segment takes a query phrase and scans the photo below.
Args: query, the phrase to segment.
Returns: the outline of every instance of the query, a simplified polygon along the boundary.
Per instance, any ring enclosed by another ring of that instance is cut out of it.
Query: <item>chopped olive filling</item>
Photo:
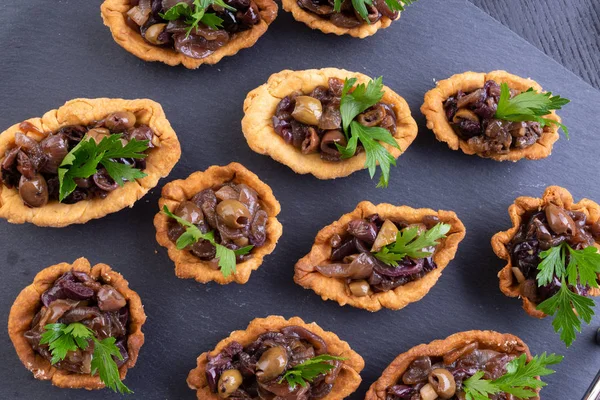
[[[261,334],[255,341],[244,347],[238,342],[231,342],[225,349],[215,356],[208,356],[208,363],[206,369],[206,376],[208,384],[213,393],[218,393],[219,397],[240,400],[270,400],[275,399],[298,400],[314,400],[323,398],[330,393],[343,363],[337,360],[327,361],[332,367],[325,373],[320,374],[310,381],[305,381],[305,386],[298,384],[294,388],[283,378],[287,371],[317,356],[324,355],[328,352],[327,344],[321,337],[300,326],[287,326],[278,331],[271,331]]]
[[[358,297],[368,296],[373,293],[389,291],[413,281],[417,280],[438,267],[433,260],[434,248],[422,249],[431,253],[428,257],[416,259],[406,256],[395,266],[388,265],[377,258],[374,253],[395,242],[399,231],[411,227],[417,227],[420,234],[440,222],[436,216],[427,216],[418,224],[411,224],[402,221],[396,222],[388,219],[384,220],[377,213],[362,219],[356,219],[349,222],[346,235],[342,236],[336,234],[330,240],[332,251],[329,263],[319,265],[315,268],[322,274],[328,277],[344,279],[351,294]]]
[[[283,98],[279,103],[272,119],[274,130],[288,143],[301,150],[303,154],[320,154],[321,158],[328,161],[341,161],[341,154],[336,145],[347,146],[347,141],[342,129],[342,117],[340,111],[340,104],[344,82],[337,78],[329,78],[328,87],[318,86],[309,94],[298,92],[293,93]],[[394,136],[396,129],[396,116],[391,105],[381,102],[376,104],[357,116],[356,119],[361,125],[369,127],[381,127],[386,129]],[[362,146],[359,142],[358,149],[362,151]]]
[[[444,104],[447,119],[459,137],[464,140],[478,153],[486,155],[497,154],[507,154],[510,150],[528,148],[537,142],[543,134],[543,129],[538,122],[513,122],[494,118],[501,92],[501,87],[494,81],[490,80],[485,82],[484,87],[469,93],[459,92],[454,96],[447,99]],[[511,99],[520,93],[511,89]]]
[[[42,306],[33,319],[30,330],[25,332],[24,336],[35,352],[50,362],[54,358],[47,344],[39,344],[48,324],[69,324],[77,322],[82,324],[92,330],[96,339],[101,340],[111,337],[116,339],[115,344],[121,353],[123,360],[114,359],[119,367],[129,360],[127,348],[128,325],[129,319],[129,308],[125,297],[112,286],[94,279],[84,272],[72,270],[59,277],[52,286],[41,295]],[[88,339],[88,344],[84,351],[80,348],[68,352],[63,360],[52,365],[59,369],[82,374],[90,374],[95,343]]]
[[[255,247],[261,247],[266,242],[266,225],[269,217],[262,207],[257,192],[245,184],[237,184],[229,181],[222,186],[204,190],[194,195],[190,200],[182,202],[174,211],[175,215],[197,226],[202,233],[214,232],[215,242],[232,250],[236,250],[251,245]],[[215,269],[219,269],[215,246],[206,240],[201,239],[189,246],[189,251],[195,256],[203,260],[212,260]],[[168,235],[170,240],[174,242],[185,232],[185,228],[174,219],[170,219]],[[236,255],[238,263],[251,257],[251,254]]]
[[[408,366],[398,383],[388,388],[386,400],[432,400],[441,399],[462,400],[466,398],[463,389],[463,382],[479,371],[484,371],[483,379],[496,379],[506,374],[506,365],[520,354],[509,354],[485,348],[476,341],[463,347],[455,349],[439,357],[431,357],[425,356],[417,358]],[[516,399],[507,393],[498,393],[489,398],[495,400],[511,400]]]
[[[553,281],[548,285],[538,287],[536,279],[541,252],[565,243],[575,250],[580,250],[589,246],[593,246],[595,242],[600,240],[600,221],[591,222],[583,212],[567,210],[553,204],[548,204],[543,210],[528,213],[523,216],[523,223],[509,245],[514,275],[520,285],[521,295],[538,304],[556,294],[561,287],[562,283],[555,274]],[[579,285],[569,287],[573,292],[584,296],[588,294],[589,288]],[[565,263],[568,264],[570,256],[566,257]]]
[[[331,22],[335,25],[342,28],[355,28],[365,24],[372,24],[378,21],[383,17],[387,17],[394,21],[398,16],[398,11],[392,11],[388,6],[384,0],[375,0],[370,4],[365,4],[368,15],[368,22],[360,16],[360,15],[354,8],[351,0],[342,0],[340,12],[336,12],[334,9],[335,0],[297,0],[297,4],[303,9]]]
[[[48,133],[40,131],[29,122],[20,123],[20,132],[15,133],[15,145],[7,151],[1,163],[0,174],[0,182],[10,188],[16,187],[24,203],[30,207],[42,207],[50,201],[58,201],[60,188],[58,170],[65,157],[84,139],[92,138],[97,144],[112,134],[122,134],[121,141],[124,146],[129,140],[148,141],[148,149],[152,148],[153,131],[149,126],[136,123],[136,117],[132,112],[123,111],[111,114],[102,120],[94,122],[88,126],[78,125],[66,126],[55,132]],[[87,199],[104,198],[112,191],[119,187],[104,168],[99,168],[95,174],[88,178],[79,178],[75,180],[77,188],[61,202],[71,204]],[[131,159],[119,158],[112,161],[142,170],[146,168],[146,161],[142,159]],[[34,137],[44,137],[39,142],[27,135],[29,133]]]
[[[178,19],[168,20],[164,18],[170,9],[181,3],[187,4],[188,9],[198,12],[193,0],[130,0],[131,8],[128,12],[128,24],[134,29],[139,31],[144,40],[153,45],[170,48],[188,57],[199,59],[207,57],[228,43],[239,32],[248,30],[261,21],[258,5],[252,0],[224,0],[224,3],[236,10],[230,10],[213,3],[204,11],[204,15],[210,15],[212,23],[219,20],[223,20],[216,25],[209,26],[201,21],[191,31],[187,16],[181,15]]]

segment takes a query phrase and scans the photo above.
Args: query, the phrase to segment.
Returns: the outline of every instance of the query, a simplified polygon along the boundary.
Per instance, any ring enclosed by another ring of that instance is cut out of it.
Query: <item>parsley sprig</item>
[[[564,105],[568,104],[571,100],[557,96],[552,96],[552,93],[538,93],[532,88],[510,99],[510,87],[505,83],[501,83],[501,93],[496,112],[495,117],[499,119],[516,122],[529,121],[537,122],[542,126],[553,124],[562,128],[567,138],[569,138],[569,133],[567,127],[558,121],[544,117],[551,113],[552,110],[560,110]]]
[[[179,2],[169,9],[164,13],[159,14],[162,19],[169,21],[173,21],[184,17],[184,22],[188,25],[187,36],[202,23],[210,28],[210,29],[217,30],[222,27],[223,20],[214,13],[210,13],[206,12],[209,6],[216,5],[232,11],[236,11],[236,9],[228,5],[222,0],[194,0],[193,7],[184,2]]]
[[[308,382],[311,382],[321,374],[325,374],[335,368],[334,364],[329,361],[342,361],[346,358],[324,354],[325,355],[320,355],[307,360],[287,370],[283,376],[277,383],[281,383],[285,380],[288,384],[289,388],[293,391],[299,385],[303,387],[307,386]]]
[[[113,160],[121,158],[141,159],[147,157],[143,152],[148,149],[148,140],[139,141],[132,138],[124,147],[121,141],[121,134],[112,134],[103,138],[99,144],[92,138],[83,138],[64,158],[58,170],[59,186],[59,201],[62,201],[78,187],[74,179],[79,178],[87,179],[98,172],[99,165],[102,165],[113,180],[122,187],[125,181],[132,181],[148,176],[141,171],[127,164],[119,163]]]
[[[540,356],[533,357],[531,361],[527,362],[527,356],[524,354],[513,360],[507,365],[507,373],[497,379],[491,380],[481,379],[484,375],[484,371],[479,371],[471,377],[463,382],[463,388],[467,400],[488,400],[490,395],[505,393],[511,394],[517,398],[522,399],[528,399],[536,396],[535,390],[547,385],[536,377],[546,376],[556,372],[546,367],[562,362],[563,356],[553,354],[547,355],[545,353]]]
[[[569,287],[579,284],[598,289],[598,274],[600,274],[600,254],[595,246],[589,246],[580,250],[576,250],[563,241],[563,243],[540,253],[541,262],[538,266],[537,282],[540,287],[550,284],[555,276],[561,281],[561,287],[556,294],[539,304],[537,309],[548,315],[554,316],[552,324],[556,333],[560,331],[560,339],[569,347],[576,338],[576,332],[581,332],[581,320],[589,324],[594,314],[594,300],[573,292]]]
[[[216,256],[220,270],[225,278],[236,272],[236,256],[248,254],[254,246],[249,245],[236,250],[232,250],[220,244],[216,243],[213,230],[203,234],[197,226],[182,218],[177,216],[170,211],[165,204],[163,211],[167,216],[176,220],[181,225],[187,229],[177,240],[176,245],[180,251],[202,239],[210,242],[216,249]]]
[[[401,149],[389,130],[379,127],[366,127],[354,120],[358,115],[379,102],[384,96],[382,77],[370,81],[368,85],[360,84],[355,87],[357,78],[345,79],[340,105],[343,129],[347,140],[347,146],[336,145],[343,158],[349,158],[355,155],[359,140],[366,153],[366,164],[372,179],[379,163],[381,174],[377,187],[387,187],[389,182],[390,166],[396,164],[396,160],[380,142],[385,143],[393,147]],[[354,87],[354,91],[350,91]]]
[[[367,5],[372,6],[374,1],[370,0],[352,0],[352,4],[354,8],[365,21],[366,23],[371,24],[370,20],[368,18],[368,14]],[[418,0],[385,0],[385,2],[388,7],[392,12],[399,11],[404,11],[405,7],[417,1]],[[341,6],[344,0],[335,0],[334,5],[334,11],[339,13],[341,10]]]
[[[91,363],[91,375],[99,375],[100,379],[106,386],[114,391],[124,394],[129,394],[133,393],[121,380],[117,365],[113,357],[123,361],[119,348],[115,345],[115,337],[109,337],[102,340],[98,340],[91,329],[79,322],[67,324],[59,323],[49,324],[44,327],[45,331],[41,337],[40,344],[48,344],[49,349],[52,356],[51,363],[53,365],[65,359],[68,352],[80,349],[86,351],[91,341],[94,345]]]
[[[438,240],[444,238],[451,228],[450,224],[438,223],[435,226],[419,235],[419,228],[415,226],[404,229],[398,232],[394,243],[384,247],[378,252],[374,254],[376,258],[388,265],[395,267],[399,266],[399,262],[406,257],[417,259],[428,257],[433,253],[431,251],[423,250],[429,247],[435,246],[439,244]]]

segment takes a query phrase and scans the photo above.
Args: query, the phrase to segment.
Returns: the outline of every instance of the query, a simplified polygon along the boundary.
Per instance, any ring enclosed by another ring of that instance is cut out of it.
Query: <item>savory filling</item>
[[[330,393],[343,364],[343,358],[328,355],[328,346],[321,337],[300,326],[287,326],[278,331],[270,331],[262,334],[254,341],[245,347],[237,342],[231,342],[225,349],[215,356],[208,356],[208,363],[206,369],[206,376],[210,389],[221,398],[229,398],[238,400],[271,400],[275,399],[298,400],[314,400],[323,398]]]
[[[320,154],[321,158],[328,161],[341,161],[342,155],[338,146],[346,146],[348,141],[342,129],[342,115],[340,111],[340,105],[344,84],[343,80],[336,78],[329,78],[328,87],[318,86],[309,94],[299,92],[293,93],[283,98],[279,103],[272,119],[274,130],[288,143],[301,150],[303,154]],[[356,116],[356,122],[365,127],[380,127],[386,129],[393,137],[396,131],[396,116],[392,107],[388,104],[381,102],[377,102]],[[363,151],[363,146],[360,142],[357,147],[357,151]]]
[[[517,122],[501,119],[496,116],[501,94],[501,86],[492,80],[487,80],[484,87],[468,93],[461,91],[446,100],[444,104],[447,119],[459,137],[467,142],[478,154],[507,154],[510,150],[528,148],[537,142],[543,134],[543,128],[539,123],[532,120]],[[510,100],[518,95],[518,91],[510,89]]]
[[[380,292],[385,292],[419,279],[438,267],[432,259],[438,244],[437,240],[443,238],[450,229],[449,225],[440,223],[439,218],[433,215],[424,217],[421,223],[411,224],[404,221],[393,221],[389,219],[382,219],[377,213],[362,219],[355,219],[349,222],[345,236],[336,234],[329,240],[332,247],[331,256],[327,263],[316,266],[316,270],[325,276],[345,280],[349,293],[354,296],[363,297]]]
[[[146,167],[145,158],[149,149],[153,147],[152,140],[155,134],[149,126],[137,123],[135,114],[125,111],[112,113],[102,120],[94,122],[87,126],[79,125],[65,126],[55,132],[47,133],[40,131],[29,122],[20,123],[20,132],[15,133],[15,145],[7,150],[1,163],[0,174],[0,182],[9,188],[17,188],[24,203],[30,207],[42,207],[50,201],[59,201],[70,204],[96,198],[105,198],[107,194],[122,185],[123,181],[145,176],[141,171]],[[94,141],[97,146],[82,146],[86,141]],[[44,138],[38,142],[26,134]]]
[[[139,31],[142,37],[150,44],[173,49],[178,52],[188,57],[199,59],[205,58],[227,44],[237,33],[251,29],[261,21],[258,5],[252,0],[211,0],[207,1],[191,0],[130,0],[131,9],[127,12],[129,25],[134,29]]]
[[[482,379],[492,381],[505,375],[507,371],[507,364],[519,356],[518,354],[509,354],[485,348],[476,341],[461,348],[455,349],[439,357],[433,357],[425,356],[417,358],[408,366],[398,383],[388,388],[386,400],[431,400],[442,399],[463,400],[467,399],[463,385],[463,382],[470,378],[478,372],[483,372]],[[492,395],[488,398],[495,400],[511,400],[516,399],[505,392]]]
[[[351,0],[343,0],[340,2],[341,6],[336,11],[335,0],[297,0],[297,4],[303,9],[329,21],[335,25],[342,28],[354,28],[366,24],[372,24],[377,22],[383,17],[387,17],[393,21],[398,17],[400,8],[396,8],[395,11],[390,8],[385,0],[374,0],[373,2],[365,3],[366,11],[360,11],[355,9]],[[397,3],[391,1],[389,3]],[[401,3],[408,3],[404,1]]]

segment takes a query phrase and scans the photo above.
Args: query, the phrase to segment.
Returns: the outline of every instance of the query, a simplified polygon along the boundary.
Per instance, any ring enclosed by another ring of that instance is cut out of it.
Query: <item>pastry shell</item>
[[[57,264],[44,269],[36,275],[32,284],[23,289],[11,307],[8,323],[8,332],[19,357],[22,362],[33,374],[36,379],[43,380],[51,380],[53,385],[63,388],[84,388],[89,390],[105,388],[105,386],[98,376],[79,374],[55,368],[50,362],[35,352],[24,337],[24,333],[30,329],[31,322],[42,305],[40,295],[51,287],[62,274],[71,270],[82,271],[93,277],[111,285],[119,291],[128,301],[130,314],[129,331],[127,342],[129,360],[119,368],[120,379],[124,379],[129,369],[135,366],[140,349],[144,342],[144,335],[141,330],[146,318],[141,300],[136,292],[130,289],[128,283],[121,274],[114,271],[106,264],[98,264],[92,267],[88,260],[84,258],[79,258],[71,264],[65,263]]]
[[[258,194],[263,209],[268,215],[266,240],[263,246],[253,249],[251,253],[252,257],[247,260],[237,264],[235,273],[227,277],[223,276],[221,272],[212,268],[210,262],[201,260],[193,255],[189,251],[177,249],[176,245],[168,238],[169,218],[161,210],[156,215],[154,221],[157,242],[168,250],[168,255],[175,264],[175,273],[180,278],[192,278],[199,282],[204,283],[214,281],[220,284],[227,284],[233,282],[244,284],[249,280],[251,273],[261,265],[265,256],[272,253],[282,233],[282,226],[276,218],[281,209],[270,187],[242,165],[234,162],[226,166],[213,166],[202,172],[196,172],[192,174],[185,180],[177,180],[170,182],[164,186],[159,203],[160,210],[166,205],[173,212],[181,202],[189,199],[202,190],[222,184],[232,180],[236,183],[243,183],[255,190]]]
[[[536,143],[529,147],[522,149],[511,149],[507,154],[498,154],[484,155],[476,152],[467,142],[459,137],[449,123],[446,116],[443,103],[450,97],[457,94],[459,90],[469,92],[483,87],[487,80],[493,80],[499,84],[504,83],[508,84],[510,88],[522,91],[532,88],[538,92],[543,92],[542,87],[535,81],[517,76],[504,71],[495,71],[488,73],[467,72],[460,74],[456,74],[448,79],[437,82],[437,86],[426,93],[424,103],[421,108],[421,112],[427,117],[427,127],[433,131],[438,141],[446,142],[452,150],[461,150],[468,155],[476,154],[481,157],[493,159],[497,161],[517,161],[524,158],[536,160],[548,157],[552,153],[553,144],[559,139],[558,126],[553,123],[543,128],[543,134]],[[544,118],[561,122],[560,117],[553,111]]]
[[[406,206],[396,206],[389,204],[383,204],[375,205],[367,201],[363,201],[351,212],[344,215],[338,220],[320,230],[310,252],[296,263],[294,279],[296,283],[307,289],[311,289],[321,296],[323,300],[335,300],[342,306],[347,304],[354,307],[365,309],[372,312],[378,311],[383,307],[394,310],[400,309],[423,298],[435,284],[448,264],[455,256],[459,244],[465,236],[466,231],[464,226],[453,211],[435,211],[431,209],[416,209]],[[353,296],[347,289],[344,279],[327,277],[316,270],[316,266],[324,262],[330,258],[332,248],[330,242],[331,237],[335,234],[344,235],[348,224],[352,219],[363,218],[376,213],[385,219],[402,220],[412,223],[419,223],[424,216],[435,215],[443,222],[451,225],[451,229],[446,238],[441,240],[433,257],[437,265],[436,269],[428,273],[422,278],[386,292],[374,293],[364,297]]]
[[[69,101],[59,109],[49,111],[40,118],[32,118],[27,121],[43,132],[54,132],[65,126],[80,124],[84,125],[102,119],[112,112],[125,111],[132,111],[141,123],[147,124],[153,129],[155,136],[153,140],[154,148],[149,150],[145,172],[147,176],[132,182],[126,182],[123,186],[111,192],[103,199],[98,198],[80,201],[74,204],[68,204],[52,201],[42,207],[32,208],[25,205],[18,192],[18,187],[10,189],[0,183],[0,218],[5,218],[11,223],[19,224],[29,222],[39,226],[62,227],[73,224],[82,224],[132,206],[151,189],[156,186],[160,178],[168,175],[180,157],[181,152],[179,142],[175,133],[166,117],[160,104],[148,99],[131,100],[100,98],[98,99],[77,99]],[[15,133],[20,131],[19,124],[15,124],[0,134],[0,162],[7,150],[15,145]],[[40,142],[44,138],[38,134],[29,133],[26,135]]]
[[[235,55],[242,49],[252,47],[266,31],[277,15],[278,5],[272,0],[254,0],[258,7],[261,21],[251,29],[233,34],[229,42],[205,58],[199,59],[189,57],[170,48],[152,45],[142,38],[140,32],[129,26],[127,22],[127,12],[131,9],[130,0],[104,0],[101,7],[101,13],[104,24],[110,28],[114,40],[127,51],[146,61],[159,61],[172,66],[182,64],[189,69],[195,69],[204,64],[217,64],[223,57]]]
[[[202,400],[219,400],[217,394],[211,392],[205,374],[208,361],[207,355],[215,356],[232,342],[236,341],[245,346],[253,342],[260,335],[269,331],[276,331],[288,326],[300,326],[321,337],[328,346],[328,354],[345,358],[343,365],[331,391],[323,400],[341,400],[347,397],[357,389],[361,382],[360,373],[364,367],[364,361],[362,357],[350,348],[349,344],[339,338],[336,334],[324,330],[315,323],[306,323],[298,317],[293,317],[288,320],[280,316],[270,316],[266,318],[255,318],[244,331],[235,331],[227,338],[219,342],[213,351],[202,353],[197,359],[197,366],[190,371],[187,380],[188,386],[192,389],[197,390],[197,399]]]
[[[266,83],[251,91],[247,96],[244,102],[244,111],[245,115],[242,120],[242,129],[248,143],[252,150],[260,154],[268,155],[274,159],[288,166],[297,173],[302,174],[310,173],[320,179],[331,179],[348,176],[354,172],[365,168],[366,155],[363,151],[351,158],[337,162],[323,161],[318,153],[306,155],[291,145],[286,143],[282,137],[275,132],[272,122],[272,118],[281,99],[295,91],[310,93],[316,86],[328,86],[328,79],[333,77],[341,79],[357,77],[358,83],[368,83],[371,79],[364,74],[333,68],[326,68],[299,71],[285,70],[270,76]],[[397,128],[394,137],[402,150],[383,144],[396,159],[407,149],[416,137],[418,129],[417,125],[411,114],[407,101],[384,85],[384,95],[382,102],[392,105],[397,117]]]
[[[508,210],[513,225],[509,230],[497,233],[492,237],[491,244],[496,255],[507,262],[505,267],[498,273],[500,289],[507,297],[521,297],[520,285],[512,271],[512,262],[509,250],[509,244],[517,233],[523,221],[523,216],[529,212],[541,210],[548,204],[553,204],[568,210],[581,212],[585,213],[589,221],[595,222],[600,219],[600,205],[588,199],[583,199],[579,202],[575,203],[569,191],[559,186],[550,186],[545,191],[542,198],[518,197]],[[537,308],[537,304],[522,296],[523,308],[531,317],[542,318],[548,316]],[[592,296],[600,296],[600,289],[592,288],[589,293]],[[600,242],[594,245],[600,249]]]
[[[513,353],[526,354],[528,361],[531,360],[531,354],[527,345],[519,338],[510,334],[503,334],[492,331],[478,331],[474,330],[457,333],[442,340],[436,340],[428,344],[422,344],[412,348],[408,351],[399,355],[384,371],[380,378],[372,384],[364,400],[385,400],[387,388],[397,383],[411,363],[417,358],[422,356],[439,357],[455,349],[463,347],[474,342],[478,342],[486,348],[510,354]]]
[[[390,26],[396,20],[400,18],[400,11],[394,20],[384,16],[378,21],[372,24],[363,23],[359,26],[352,28],[346,28],[337,26],[329,20],[304,9],[298,5],[297,0],[282,0],[282,5],[284,10],[292,13],[294,19],[305,24],[311,28],[319,30],[327,34],[331,33],[339,36],[346,35],[362,39],[375,34],[380,29],[384,29]]]

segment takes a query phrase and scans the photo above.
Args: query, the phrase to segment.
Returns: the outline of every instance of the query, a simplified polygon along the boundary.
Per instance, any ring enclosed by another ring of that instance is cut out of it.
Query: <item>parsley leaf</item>
[[[176,220],[181,225],[187,229],[179,238],[176,243],[177,249],[182,250],[202,239],[210,242],[216,249],[216,257],[218,260],[218,265],[224,277],[227,277],[236,272],[236,255],[244,255],[249,253],[254,246],[250,245],[236,250],[232,250],[220,244],[216,243],[213,231],[206,233],[202,233],[198,227],[186,220],[173,214],[165,204],[163,211],[167,216]]]
[[[121,380],[117,365],[113,358],[114,356],[119,360],[123,360],[123,356],[121,354],[119,349],[115,344],[116,339],[113,337],[109,337],[100,341],[96,339],[94,341],[95,346],[91,363],[91,374],[94,375],[98,373],[101,381],[109,388],[116,392],[127,394],[133,393]]]
[[[317,356],[307,360],[287,370],[283,376],[277,383],[281,383],[286,380],[290,389],[294,391],[297,386],[307,387],[307,382],[312,382],[317,377],[322,374],[325,374],[335,368],[334,364],[333,364],[328,361],[343,361],[345,358],[325,354],[323,355]]]
[[[450,224],[438,223],[435,226],[419,235],[418,226],[406,228],[398,232],[395,242],[383,248],[378,252],[374,254],[376,258],[388,265],[396,267],[400,264],[397,263],[407,257],[418,259],[428,257],[433,253],[424,249],[440,244],[438,240],[444,238],[451,228]]]
[[[557,121],[543,117],[549,114],[553,110],[560,110],[564,105],[568,104],[570,100],[556,96],[552,96],[552,93],[538,93],[532,88],[510,99],[510,87],[505,83],[501,83],[501,95],[499,100],[495,117],[499,119],[518,122],[525,121],[531,121],[538,122],[541,126],[545,126],[549,124],[554,124],[562,128],[568,140],[569,134],[567,127]]]
[[[228,5],[222,0],[194,0],[192,8],[187,3],[181,2],[176,4],[165,12],[159,14],[162,19],[170,21],[176,20],[183,18],[185,23],[188,25],[187,36],[202,23],[210,28],[210,29],[217,30],[222,27],[223,20],[214,13],[207,13],[206,10],[212,5],[216,5],[231,11],[236,11],[236,9]]]
[[[373,0],[352,0],[352,4],[354,8],[365,21],[368,25],[371,23],[368,17],[368,12],[366,6],[369,5],[369,6],[373,5]],[[405,7],[413,3],[418,0],[385,0],[386,4],[391,11],[404,11]],[[334,5],[334,12],[341,12],[341,7],[343,0],[335,0]]]
[[[557,364],[562,361],[563,357],[555,354],[547,355],[545,353],[540,356],[533,357],[531,361],[527,362],[527,356],[524,354],[513,360],[507,366],[507,373],[497,379],[491,380],[485,380],[481,378],[485,375],[483,371],[479,371],[471,377],[463,382],[463,388],[467,400],[488,400],[490,395],[501,393],[511,394],[520,399],[528,399],[536,396],[535,390],[547,385],[536,377],[546,376],[555,372],[546,366]]]

